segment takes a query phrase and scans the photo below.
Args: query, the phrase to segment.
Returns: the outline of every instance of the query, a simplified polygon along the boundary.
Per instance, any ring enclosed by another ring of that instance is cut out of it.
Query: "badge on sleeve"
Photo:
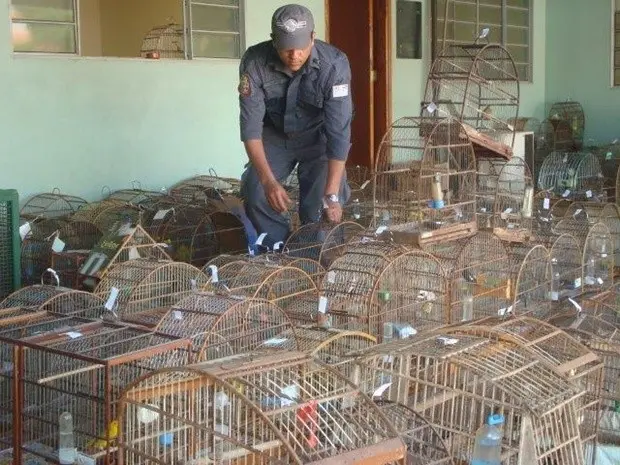
[[[341,84],[339,85],[334,85],[332,89],[332,97],[335,98],[345,97],[349,95],[349,85],[347,84]]]
[[[238,87],[238,91],[241,96],[247,97],[251,95],[251,87],[249,75],[245,73],[241,75],[240,80]]]

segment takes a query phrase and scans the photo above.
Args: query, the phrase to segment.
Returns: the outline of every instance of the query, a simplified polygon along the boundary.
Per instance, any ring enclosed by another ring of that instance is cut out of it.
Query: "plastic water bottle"
[[[501,465],[501,447],[503,435],[502,428],[504,421],[504,417],[499,414],[489,415],[486,424],[479,428],[476,434],[473,456],[470,465]]]
[[[63,412],[59,418],[59,449],[58,451],[59,461],[61,465],[66,465],[75,464],[77,457],[77,452],[75,447],[75,443],[73,429],[73,421],[71,413],[67,412]]]

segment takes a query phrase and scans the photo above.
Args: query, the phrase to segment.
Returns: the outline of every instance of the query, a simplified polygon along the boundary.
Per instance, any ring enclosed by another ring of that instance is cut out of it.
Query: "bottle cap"
[[[488,425],[499,425],[504,423],[504,416],[500,414],[493,414],[488,417]]]

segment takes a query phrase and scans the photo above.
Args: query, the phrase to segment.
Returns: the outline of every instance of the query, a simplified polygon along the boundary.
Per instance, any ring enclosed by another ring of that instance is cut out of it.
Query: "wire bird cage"
[[[184,32],[183,26],[172,22],[165,25],[155,27],[149,31],[142,41],[140,56],[143,58],[158,59],[185,59]]]
[[[197,205],[203,204],[212,208],[219,207],[222,199],[239,199],[241,196],[241,183],[239,179],[219,177],[212,169],[210,175],[199,175],[181,181],[172,186],[169,190],[169,195],[181,201]]]
[[[563,152],[569,152],[574,150],[572,140],[572,131],[568,123],[564,121],[556,121],[552,122],[547,119],[542,121],[539,127],[534,134],[534,155],[533,166],[530,167],[535,181],[539,179],[539,172],[545,158],[551,153],[556,151]]]
[[[502,446],[502,463],[522,463],[543,465],[548,463],[583,464],[583,448],[580,436],[578,410],[584,403],[586,391],[561,375],[525,344],[520,344],[507,337],[470,335],[456,327],[450,334],[441,332],[411,341],[401,341],[376,346],[359,354],[356,360],[359,369],[355,377],[362,391],[392,402],[401,403],[416,412],[438,429],[456,463],[468,463],[472,453],[476,432],[490,414],[497,413],[504,415]]]
[[[121,443],[118,465],[174,462],[193,463],[213,462],[243,464],[265,463],[284,464],[339,464],[352,462],[362,457],[369,463],[404,465],[406,452],[404,444],[381,410],[353,384],[335,370],[302,353],[290,352],[260,356],[243,355],[172,369],[162,370],[143,378],[126,389],[121,402]]]
[[[508,252],[499,238],[490,232],[478,232],[474,237],[457,242],[450,242],[432,245],[425,250],[440,260],[449,280],[450,295],[448,316],[445,320],[445,324],[451,324],[478,319],[478,318],[497,315],[498,309],[509,307],[512,287],[510,260]]]
[[[601,201],[606,201],[606,194],[603,187],[603,176],[600,164],[596,156],[588,152],[554,152],[546,157],[540,169],[539,176],[537,181],[539,189],[550,191],[556,196],[568,199],[592,201],[597,199]]]
[[[30,222],[29,231],[22,241],[21,246],[21,277],[23,285],[27,285],[36,284],[41,282],[41,277],[47,268],[51,267],[52,261],[52,255],[54,250],[63,250],[64,244],[58,236],[60,229],[66,224],[65,220],[57,218],[45,218]]]
[[[512,156],[515,134],[515,127],[509,123],[518,117],[520,93],[518,74],[513,60],[509,52],[502,46],[495,44],[479,44],[456,44],[447,46],[437,57],[433,63],[426,83],[425,100],[422,111],[452,116],[462,123],[467,133],[475,146],[477,154],[493,157],[508,158]]]
[[[614,263],[613,242],[611,234],[608,227],[603,223],[599,222],[591,226],[585,239],[583,247],[583,283],[586,291],[599,291],[607,289],[613,286],[614,270]]]
[[[40,455],[49,460],[58,460],[59,414],[66,411],[72,414],[76,450],[93,460],[99,460],[107,465],[114,463],[110,453],[118,438],[117,409],[121,391],[134,380],[157,369],[188,363],[189,341],[159,334],[143,329],[102,322],[94,322],[77,326],[69,332],[46,333],[20,341],[14,361],[14,376],[19,380],[20,398],[18,427],[13,433],[14,449]]]
[[[308,224],[303,226],[289,236],[284,246],[284,250],[286,254],[292,257],[311,259],[317,262],[325,269],[329,268],[330,264],[343,253],[344,249],[349,242],[364,231],[364,228],[359,224],[348,220],[337,225],[321,222]]]
[[[522,242],[529,239],[532,233],[532,222],[534,202],[534,183],[527,163],[519,158],[513,158],[503,166],[498,177],[498,182],[494,205],[494,233],[503,239],[511,242],[516,241]]]
[[[581,104],[577,102],[568,101],[564,102],[557,102],[552,104],[548,113],[548,118],[553,124],[558,121],[564,121],[569,125],[572,135],[572,144],[575,150],[580,150],[583,146],[585,127],[585,115]]]
[[[561,234],[554,242],[550,249],[552,281],[551,286],[551,301],[562,301],[568,298],[574,298],[581,294],[582,290],[583,268],[583,253],[579,242],[575,237],[570,234]]]
[[[125,204],[129,204],[137,206],[144,202],[152,200],[164,196],[163,192],[145,190],[141,188],[141,184],[137,181],[132,181],[130,188],[111,191],[107,185],[102,190],[102,194],[105,201],[109,201],[120,202]]]
[[[548,246],[552,244],[556,237],[554,231],[558,223],[565,217],[569,207],[573,202],[563,198],[555,197],[551,191],[540,191],[534,196],[533,209],[534,217],[532,223],[532,242],[539,243]]]
[[[501,171],[506,163],[504,159],[488,158],[477,158],[476,202],[477,211],[476,214],[478,230],[492,230],[494,213],[495,199],[497,193],[499,176]]]
[[[87,201],[79,197],[63,194],[56,188],[51,192],[38,194],[28,199],[21,209],[20,214],[21,219],[32,220],[40,218],[50,218],[67,217],[71,215],[87,204]]]
[[[121,319],[138,312],[172,306],[195,290],[200,288],[206,284],[209,278],[197,268],[185,263],[147,259],[137,259],[117,264],[108,270],[95,289],[93,293],[107,300],[108,305]]]
[[[57,286],[47,285],[33,285],[24,287],[16,291],[0,302],[0,309],[29,309],[41,313],[53,313],[57,315],[78,316],[89,318],[99,318],[103,312],[105,302],[100,298],[90,293]]]
[[[472,145],[462,125],[457,120],[433,118],[403,118],[398,120],[388,129],[381,142],[378,150],[373,181],[374,213],[375,226],[387,226],[393,234],[419,243],[439,240],[443,238],[458,238],[473,234],[476,230],[476,162]]]
[[[335,328],[366,332],[382,341],[398,338],[407,338],[423,330],[435,328],[446,323],[449,296],[447,277],[439,261],[430,254],[420,250],[411,250],[393,243],[368,242],[351,246],[347,252],[333,263],[326,275],[321,286],[320,312],[325,313],[330,326]]]

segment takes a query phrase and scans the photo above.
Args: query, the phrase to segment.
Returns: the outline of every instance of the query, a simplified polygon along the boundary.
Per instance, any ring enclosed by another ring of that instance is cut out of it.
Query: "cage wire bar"
[[[609,228],[603,222],[598,222],[590,227],[583,246],[583,284],[586,291],[593,292],[607,289],[613,286],[614,278],[614,261],[613,242]]]
[[[386,417],[370,398],[335,370],[301,352],[258,356],[244,355],[173,369],[161,370],[136,382],[125,390],[122,399],[121,433],[122,437],[119,464],[162,464],[180,460],[189,463],[208,460],[239,465],[260,463],[341,464],[364,457],[368,463],[405,465],[406,447]],[[159,439],[162,435],[165,439],[163,448]]]
[[[585,127],[585,116],[583,108],[580,103],[568,100],[564,102],[556,102],[551,105],[548,114],[548,119],[554,124],[557,122],[562,121],[566,122],[570,128],[572,137],[571,140],[573,150],[581,150],[583,146]]]
[[[549,190],[559,197],[587,201],[597,199],[606,201],[606,194],[604,189],[603,176],[598,158],[590,152],[564,152],[556,151],[546,157],[540,169],[537,186],[541,190]]]
[[[19,206],[19,199],[18,192],[13,189],[8,190],[0,189],[0,299],[5,297],[17,289],[21,286],[21,260]]]
[[[492,230],[493,228],[495,197],[497,193],[499,176],[502,169],[506,163],[504,159],[488,158],[479,158],[477,160],[476,204],[477,208],[476,219],[477,217],[478,230]]]
[[[75,196],[64,194],[58,188],[54,188],[52,192],[37,194],[28,199],[21,209],[20,214],[21,218],[28,221],[40,218],[68,217],[89,203],[85,199]]]
[[[29,285],[39,283],[45,270],[51,266],[53,249],[62,246],[58,242],[58,234],[60,229],[66,224],[66,220],[55,218],[43,218],[29,223],[30,230],[25,238],[21,242],[21,281],[23,285]]]
[[[388,401],[401,403],[419,414],[439,431],[456,463],[466,463],[470,460],[476,432],[491,413],[501,413],[505,418],[501,450],[503,463],[522,463],[543,465],[547,463],[583,465],[583,447],[578,424],[578,412],[586,395],[585,390],[563,377],[525,344],[520,344],[510,338],[487,334],[483,336],[470,335],[456,327],[449,333],[441,331],[409,341],[396,341],[390,344],[382,344],[360,353],[356,359],[359,369],[354,378],[362,391]]]
[[[552,279],[551,288],[551,300],[555,302],[577,297],[582,291],[583,281],[583,253],[578,240],[573,236],[569,234],[561,234],[554,242],[550,249]]]

